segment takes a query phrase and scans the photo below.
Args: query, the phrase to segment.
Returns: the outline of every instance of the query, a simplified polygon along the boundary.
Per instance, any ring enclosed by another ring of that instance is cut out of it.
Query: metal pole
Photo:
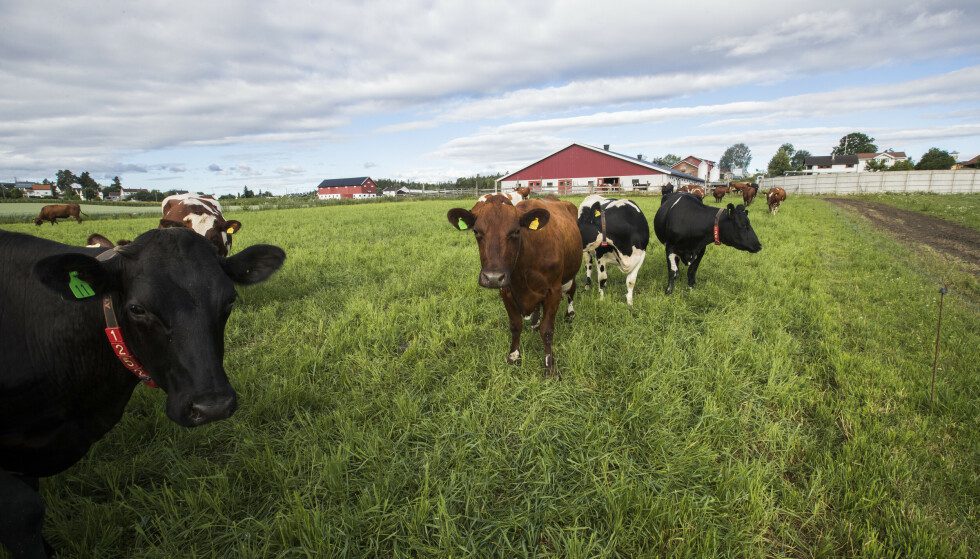
[[[945,283],[942,288],[939,289],[940,296],[939,314],[937,324],[937,330],[935,344],[934,364],[933,364],[931,388],[930,403],[930,407],[933,407],[935,396],[935,382],[940,346],[940,335],[942,319],[942,315],[944,296],[948,291]]]

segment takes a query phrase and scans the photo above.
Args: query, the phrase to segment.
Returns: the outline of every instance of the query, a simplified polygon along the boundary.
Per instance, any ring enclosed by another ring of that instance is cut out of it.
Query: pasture
[[[125,205],[92,204],[82,202],[80,206],[83,213],[83,221],[97,217],[130,217],[142,215],[151,215],[155,216],[161,211],[158,203],[143,205],[129,204]],[[43,206],[53,204],[73,203],[72,201],[58,200],[49,200],[38,202],[26,202],[0,203],[0,223],[24,223],[31,222],[36,217]]]
[[[520,366],[508,366],[506,313],[495,292],[477,287],[479,259],[472,233],[455,231],[444,218],[449,208],[471,202],[428,201],[229,213],[244,224],[235,244],[276,243],[289,254],[285,267],[267,283],[244,290],[227,328],[226,367],[241,406],[232,419],[187,431],[165,418],[162,394],[139,386],[121,423],[79,465],[41,484],[48,511],[46,535],[68,557],[750,557],[879,556],[968,557],[980,550],[980,482],[979,475],[980,287],[975,276],[908,248],[820,199],[792,195],[774,218],[757,199],[749,215],[765,249],[756,255],[710,246],[693,292],[682,282],[673,296],[666,297],[663,249],[654,238],[637,282],[633,313],[626,307],[624,277],[613,269],[605,300],[580,289],[573,323],[558,322],[554,341],[560,380],[544,379],[540,337],[525,329]],[[112,239],[129,238],[157,224],[156,216],[36,227],[27,224],[2,226],[77,245],[96,230]],[[939,280],[948,280],[936,406],[928,402]],[[643,197],[638,202],[651,220],[660,199]]]

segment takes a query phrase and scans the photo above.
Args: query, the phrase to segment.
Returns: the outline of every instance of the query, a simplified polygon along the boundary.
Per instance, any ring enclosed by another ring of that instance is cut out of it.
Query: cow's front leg
[[[694,288],[696,283],[696,274],[702,259],[705,252],[705,247],[701,247],[693,256],[688,268],[688,272],[687,272],[689,288]]]
[[[520,338],[523,326],[523,318],[517,306],[510,289],[505,288],[500,290],[500,294],[506,310],[508,314],[509,326],[511,334],[511,340],[510,349],[507,358],[508,364],[517,364],[520,360]]]
[[[554,331],[555,320],[561,297],[560,291],[555,292],[549,292],[543,305],[543,313],[540,331],[545,353],[544,362],[547,376],[558,377],[557,369],[552,347]]]
[[[665,250],[666,254],[667,265],[668,285],[665,292],[669,295],[673,292],[676,279],[679,275],[679,264],[678,266],[679,256],[673,252],[671,246],[667,246]]]
[[[44,514],[44,506],[36,487],[36,479],[33,485],[6,472],[0,470],[0,542],[10,551],[12,558],[48,558],[49,554],[47,546],[42,536],[42,526]]]
[[[585,251],[586,255],[586,264],[584,284],[584,289],[589,290],[591,286],[591,281],[593,262],[595,258],[595,253],[591,251]]]

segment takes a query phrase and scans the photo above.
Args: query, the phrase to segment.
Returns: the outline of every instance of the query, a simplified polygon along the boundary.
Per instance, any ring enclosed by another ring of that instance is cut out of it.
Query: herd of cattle
[[[219,202],[207,197],[180,195],[163,200],[160,226],[129,241],[110,242],[104,235],[92,234],[86,247],[71,246],[19,233],[0,231],[0,340],[0,469],[0,542],[16,557],[50,557],[53,551],[41,534],[45,508],[38,492],[39,478],[54,475],[73,465],[119,421],[135,387],[142,383],[165,390],[167,416],[181,426],[192,427],[232,416],[238,404],[223,367],[224,329],[236,298],[235,286],[264,282],[284,264],[286,254],[279,246],[253,245],[229,257],[233,236],[242,226],[238,221],[224,219]],[[589,196],[578,206],[552,197],[530,198],[528,189],[483,197],[469,210],[455,207],[447,216],[455,228],[473,230],[480,252],[479,286],[498,289],[509,318],[511,341],[507,361],[514,364],[521,358],[519,341],[525,319],[541,332],[548,375],[558,374],[552,348],[555,319],[562,298],[567,299],[566,320],[573,318],[577,274],[587,254],[585,286],[590,287],[595,267],[600,297],[605,293],[608,266],[616,264],[626,276],[628,305],[632,306],[635,283],[649,244],[649,225],[641,209],[632,201]],[[678,261],[688,265],[688,284],[693,287],[705,249],[712,242],[755,253],[762,249],[744,206],[706,207],[696,193],[665,191],[652,224],[666,252],[669,294],[678,275]],[[81,222],[77,203],[45,207],[34,223],[72,217]],[[771,208],[778,208],[786,193],[774,188],[767,196]]]

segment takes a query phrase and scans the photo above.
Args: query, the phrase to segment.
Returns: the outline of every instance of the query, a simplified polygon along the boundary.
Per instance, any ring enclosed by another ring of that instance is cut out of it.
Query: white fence
[[[910,171],[846,173],[832,173],[765,178],[760,181],[760,189],[767,190],[774,187],[781,187],[789,193],[816,194],[902,193],[907,192],[954,193],[980,193],[980,170],[964,169],[960,170]]]

